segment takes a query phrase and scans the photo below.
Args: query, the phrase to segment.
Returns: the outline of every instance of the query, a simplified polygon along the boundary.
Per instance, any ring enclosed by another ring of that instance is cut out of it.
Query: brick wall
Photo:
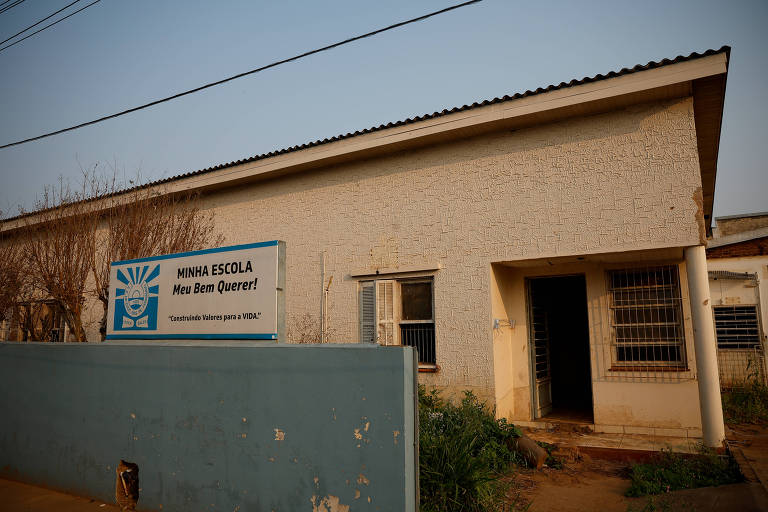
[[[748,256],[757,256],[768,255],[768,237],[764,237],[758,239],[746,241],[709,249],[706,251],[708,259],[737,257]]]

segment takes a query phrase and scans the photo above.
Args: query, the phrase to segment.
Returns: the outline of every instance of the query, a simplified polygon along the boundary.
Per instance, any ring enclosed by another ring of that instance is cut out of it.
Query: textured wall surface
[[[691,98],[635,106],[622,110],[509,132],[501,132],[405,152],[373,158],[215,192],[204,199],[205,207],[215,212],[216,222],[229,244],[278,239],[287,241],[287,326],[295,341],[304,320],[320,327],[323,254],[326,260],[326,279],[335,278],[329,292],[328,327],[335,342],[358,342],[358,283],[349,274],[366,269],[442,265],[434,274],[437,362],[440,372],[420,375],[422,382],[457,390],[468,388],[492,399],[494,384],[491,318],[490,263],[524,259],[695,245],[701,240],[700,181],[692,102]]]
[[[307,346],[250,343],[172,344],[134,345],[113,342],[102,344],[0,344],[0,387],[14,393],[0,393],[0,475],[106,501],[114,501],[115,469],[121,458],[138,464],[141,489],[139,508],[168,511],[297,511],[348,512],[358,510],[415,510],[415,353],[409,348],[367,345]]]

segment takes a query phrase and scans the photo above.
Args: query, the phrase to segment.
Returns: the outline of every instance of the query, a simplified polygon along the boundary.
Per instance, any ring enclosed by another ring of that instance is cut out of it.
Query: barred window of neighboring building
[[[616,270],[608,272],[608,286],[610,297],[610,314],[613,337],[615,364],[618,368],[649,369],[656,367],[683,367],[685,363],[684,333],[682,317],[682,299],[677,265],[669,265],[650,268]]]
[[[713,307],[718,347],[722,349],[750,349],[759,348],[761,344],[760,335],[760,325],[757,305],[721,305]]]

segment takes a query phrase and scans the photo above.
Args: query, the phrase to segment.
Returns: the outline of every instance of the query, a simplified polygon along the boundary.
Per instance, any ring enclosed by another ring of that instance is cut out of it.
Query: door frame
[[[526,301],[526,313],[528,321],[528,331],[527,335],[528,339],[529,359],[529,377],[531,392],[530,411],[532,420],[537,420],[544,416],[537,416],[538,402],[538,382],[536,376],[536,359],[533,323],[533,309],[532,282],[541,279],[550,279],[570,277],[581,277],[584,281],[585,295],[584,300],[588,308],[589,302],[587,292],[587,277],[586,272],[567,272],[560,274],[555,274],[533,275],[524,277]],[[590,379],[590,392],[592,395],[592,413],[594,416],[594,390],[592,376],[591,359],[590,361],[589,373]],[[588,332],[587,343],[591,355],[591,337]],[[551,380],[551,365],[550,368],[550,397],[552,397]],[[587,323],[589,323],[589,310],[587,309],[586,313],[587,317]]]

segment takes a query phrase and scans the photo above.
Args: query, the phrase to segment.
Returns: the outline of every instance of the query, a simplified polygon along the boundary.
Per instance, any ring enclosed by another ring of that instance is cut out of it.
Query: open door
[[[528,292],[529,328],[531,358],[532,406],[534,418],[544,418],[569,422],[593,423],[593,410],[588,316],[585,277],[581,275],[570,275],[527,279]]]

